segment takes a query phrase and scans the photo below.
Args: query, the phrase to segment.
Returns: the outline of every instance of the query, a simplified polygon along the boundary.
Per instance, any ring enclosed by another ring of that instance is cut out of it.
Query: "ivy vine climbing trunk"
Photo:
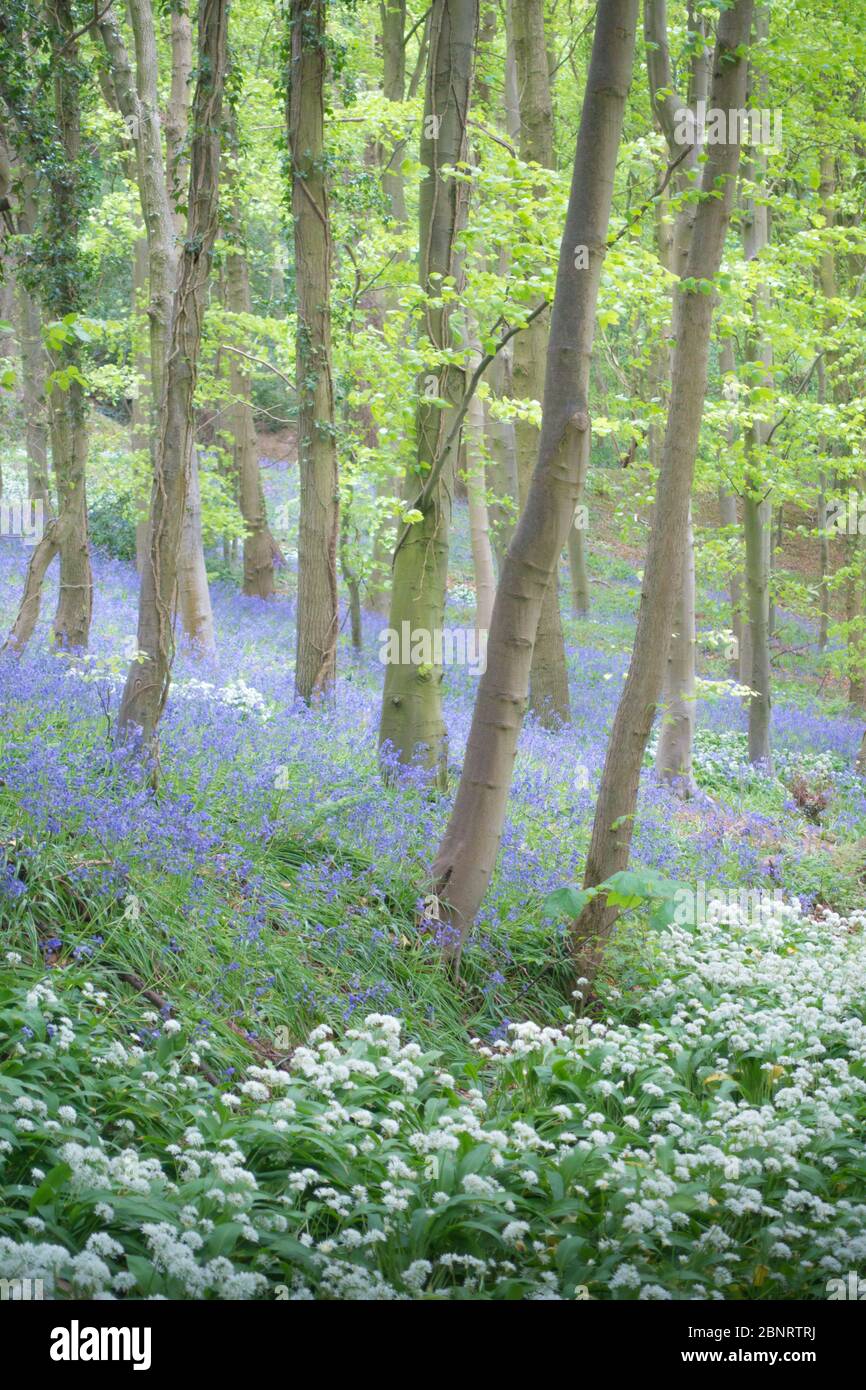
[[[330,319],[331,233],[324,145],[324,90],[326,63],[326,0],[291,0],[288,122],[297,305],[296,374],[298,405],[298,457],[300,504],[298,548],[298,586],[295,694],[306,702],[329,691],[335,681],[338,626],[337,554],[339,537],[339,505]]]
[[[429,57],[420,154],[423,170],[419,202],[419,283],[429,298],[423,317],[424,351],[428,363],[419,380],[415,459],[406,476],[404,494],[410,507],[423,492],[428,475],[436,478],[421,507],[421,517],[407,528],[395,553],[389,619],[391,632],[401,635],[406,630],[426,634],[427,644],[432,646],[443,625],[454,465],[459,439],[443,454],[453,412],[463,392],[463,372],[445,360],[452,343],[451,313],[440,297],[441,279],[454,274],[454,240],[462,223],[467,184],[447,172],[466,158],[468,119],[478,22],[478,0],[434,0],[429,19]],[[447,761],[447,739],[441,708],[442,664],[413,662],[402,641],[397,659],[386,665],[379,740],[402,765],[416,761],[435,771],[444,784]]]
[[[180,0],[171,7],[170,39],[171,59],[171,82],[166,114],[166,170],[169,199],[178,245],[186,233],[187,220],[186,195],[189,177],[188,131],[193,63],[193,35],[188,0]],[[182,628],[194,652],[212,655],[216,649],[214,621],[204,553],[199,478],[199,453],[193,431],[188,464],[189,485],[186,492],[178,561],[178,587],[177,606]]]
[[[49,518],[30,558],[20,605],[7,644],[13,651],[22,651],[32,635],[39,614],[44,577],[55,557],[59,556],[59,595],[51,632],[55,643],[75,651],[87,648],[92,612],[92,579],[87,522],[86,469],[88,450],[87,397],[80,361],[80,336],[74,320],[80,311],[85,277],[78,247],[86,184],[81,143],[81,92],[84,74],[71,0],[52,0],[43,11],[46,39],[52,53],[51,112],[44,107],[41,89],[27,93],[13,75],[16,63],[24,62],[32,34],[21,32],[19,52],[8,52],[0,69],[0,82],[6,106],[14,115],[24,157],[33,173],[41,171],[47,187],[41,225],[29,234],[40,247],[33,264],[47,266],[26,288],[38,296],[47,318],[58,324],[49,341],[47,395],[51,453],[57,493],[57,515]],[[24,218],[27,226],[29,192],[24,188]],[[6,45],[10,36],[5,28],[2,43]]]
[[[155,452],[148,559],[141,576],[138,623],[138,646],[141,659],[130,665],[119,714],[120,732],[141,729],[146,745],[151,746],[168,694],[174,649],[173,626],[180,539],[189,482],[194,435],[193,404],[207,285],[217,231],[220,137],[227,45],[228,0],[201,0],[198,21],[198,67],[192,111],[188,227],[179,258],[170,327]],[[133,0],[143,13],[149,0]]]
[[[17,322],[22,362],[22,407],[24,416],[25,446],[29,497],[42,503],[44,517],[50,518],[53,512],[48,452],[48,407],[46,395],[47,361],[42,333],[42,316],[38,300],[18,275],[16,283]],[[35,180],[31,170],[21,170],[22,194],[18,230],[21,236],[30,236],[38,225]]]
[[[636,636],[627,677],[609,738],[596,807],[584,879],[585,887],[594,887],[628,864],[642,763],[661,691],[682,565],[694,466],[707,382],[709,343],[715,295],[712,284],[719,270],[726,231],[730,219],[740,153],[738,139],[707,146],[685,270],[674,291],[674,347],[672,359],[670,400],[642,586]],[[710,106],[725,113],[744,107],[748,44],[751,28],[753,0],[738,0],[719,16]],[[578,978],[594,979],[616,913],[600,894],[592,900],[573,926],[573,949]]]
[[[568,535],[584,479],[589,455],[589,374],[599,285],[606,248],[615,170],[634,52],[638,0],[603,0],[598,7],[551,316],[539,454],[525,506],[508,549],[495,598],[487,649],[487,667],[480,681],[459,787],[452,814],[431,871],[442,922],[446,963],[457,972],[463,942],[489,884],[502,832],[517,742],[527,703],[532,651],[544,596]],[[586,268],[576,267],[575,246],[588,247]]]

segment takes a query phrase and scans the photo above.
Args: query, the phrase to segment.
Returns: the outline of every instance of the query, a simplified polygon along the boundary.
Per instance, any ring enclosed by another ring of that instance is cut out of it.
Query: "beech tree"
[[[609,740],[597,800],[584,878],[585,888],[596,887],[628,864],[641,766],[661,691],[682,567],[688,523],[690,494],[705,392],[716,277],[733,204],[740,153],[739,133],[728,128],[726,143],[708,144],[684,270],[674,290],[671,395],[640,599],[637,629],[627,677]],[[710,106],[724,115],[744,108],[753,0],[738,0],[720,16],[713,66]],[[572,930],[577,977],[593,980],[616,912],[600,893],[585,907]]]
[[[588,390],[596,305],[607,240],[615,170],[626,99],[632,73],[637,13],[637,0],[602,0],[598,8],[551,315],[539,453],[526,501],[506,555],[496,594],[488,641],[487,667],[480,681],[462,773],[451,817],[431,871],[445,933],[444,955],[451,969],[458,972],[462,945],[492,876],[503,824],[517,740],[526,707],[532,651],[544,597],[571,526],[588,464],[590,424]]]
[[[709,88],[709,61],[704,22],[689,6],[688,23],[692,54],[689,88],[685,102],[674,90],[668,43],[666,0],[646,0],[644,11],[648,75],[653,108],[668,145],[669,170],[674,174],[674,191],[680,203],[672,237],[661,240],[660,252],[667,269],[678,276],[685,274],[697,206],[690,197],[699,165],[700,145],[696,138],[684,146],[676,137],[682,126],[695,123],[699,102],[706,104]],[[690,506],[663,688],[663,713],[655,765],[661,779],[674,782],[683,795],[690,795],[697,789],[691,770],[696,707],[694,534]]]
[[[217,229],[220,135],[227,46],[228,0],[201,0],[198,18],[198,64],[192,109],[187,230],[178,261],[161,395],[162,402],[155,445],[148,560],[141,576],[137,639],[140,658],[131,663],[118,716],[121,733],[139,729],[150,747],[168,695],[174,649],[173,629],[181,534],[189,484],[194,435],[193,402],[206,292]]]
[[[330,318],[332,248],[324,142],[324,88],[327,65],[325,0],[292,0],[289,21],[288,127],[297,304],[296,375],[298,394],[298,461],[300,480],[300,512],[298,542],[298,590],[295,692],[306,702],[330,690],[335,678],[338,625],[337,554],[339,535],[339,501]]]
[[[20,654],[31,637],[39,615],[44,577],[56,556],[60,561],[59,597],[51,631],[55,643],[74,650],[87,648],[92,611],[92,580],[87,523],[86,468],[88,445],[85,381],[80,369],[81,345],[88,335],[80,320],[86,278],[77,243],[88,187],[81,146],[81,91],[84,75],[71,0],[53,0],[33,7],[25,1],[4,15],[0,32],[0,97],[13,122],[4,144],[18,154],[25,169],[21,183],[22,223],[15,229],[30,241],[32,275],[19,271],[24,291],[39,298],[45,316],[55,322],[48,340],[49,373],[46,379],[52,464],[57,490],[57,515],[49,517],[29,562],[21,603],[6,646]],[[28,363],[34,368],[29,391],[38,393],[41,374],[32,308],[25,301]],[[44,177],[48,192],[37,214],[35,177]],[[38,485],[40,437],[31,435],[31,452]],[[48,71],[40,72],[40,52],[48,53]]]
[[[553,114],[544,19],[544,0],[523,0],[509,7],[519,105],[520,154],[524,160],[548,169],[554,167]],[[529,707],[544,724],[555,726],[570,719],[567,673],[559,602],[558,565],[543,601],[532,657]],[[541,402],[543,398],[548,317],[545,313],[514,339],[512,362],[512,392],[517,398]],[[530,418],[518,416],[515,422],[519,506],[525,505],[537,456],[539,431]],[[543,197],[543,185],[539,182],[533,196]],[[578,568],[583,556],[575,556]]]
[[[429,366],[419,382],[416,421],[416,458],[405,479],[406,506],[417,510],[402,534],[394,557],[389,625],[393,632],[402,633],[404,624],[431,637],[442,629],[453,479],[459,440],[450,429],[464,389],[464,372],[448,361],[452,340],[449,279],[454,274],[454,240],[462,221],[467,185],[446,172],[466,160],[468,120],[478,22],[478,0],[434,0],[429,21],[429,55],[421,143],[422,180],[419,201],[419,283],[428,298],[422,327],[429,347]],[[401,763],[410,764],[417,758],[444,780],[447,761],[447,739],[441,708],[442,665],[413,663],[401,649],[401,660],[386,665],[379,736],[380,745],[388,745]]]

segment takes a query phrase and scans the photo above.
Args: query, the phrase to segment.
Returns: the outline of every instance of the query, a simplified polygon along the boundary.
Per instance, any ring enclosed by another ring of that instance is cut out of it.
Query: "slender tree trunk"
[[[182,239],[187,225],[186,203],[189,185],[189,155],[187,144],[193,63],[193,39],[189,0],[172,0],[170,16],[171,79],[169,96],[165,116],[166,172],[168,197],[176,234]]]
[[[48,408],[46,396],[47,360],[42,337],[42,316],[38,302],[18,277],[16,288],[17,314],[22,370],[22,407],[24,416],[25,444],[29,497],[42,503],[44,518],[50,518],[53,512],[48,456]],[[19,234],[30,235],[35,228],[37,217],[35,181],[30,172],[23,172],[21,210],[18,221]]]
[[[744,434],[745,468],[744,527],[746,558],[746,584],[751,653],[748,743],[750,761],[771,767],[771,672],[769,642],[771,633],[770,578],[772,506],[768,499],[770,484],[767,480],[765,445],[768,429],[765,420],[756,417]],[[759,193],[746,198],[743,225],[744,258],[751,262],[769,243],[768,208],[759,195],[766,174],[766,154],[757,149],[751,156],[748,172]],[[769,292],[762,285],[753,297],[752,314],[755,325],[748,338],[747,357],[752,363],[760,362],[764,369],[762,386],[772,387],[772,343],[760,334],[759,317],[769,304]],[[755,32],[758,39],[766,39],[768,26],[766,8],[756,8]],[[756,85],[756,98],[766,95],[766,83],[762,78]]]
[[[406,73],[405,50],[406,32],[406,0],[380,0],[380,10],[383,62],[383,94],[388,101],[402,103],[405,99]],[[406,223],[407,217],[403,174],[401,173],[403,141],[394,150],[383,149],[379,150],[382,168],[382,187],[388,199],[392,218],[400,226]]]
[[[663,712],[655,764],[660,779],[673,783],[684,798],[694,795],[697,789],[692,773],[692,762],[696,709],[695,570],[692,520],[690,503],[687,526],[663,688]],[[681,157],[670,123],[671,107],[666,95],[670,87],[665,7],[659,0],[646,0],[645,27],[648,50],[648,70],[654,107],[668,143],[669,162]],[[687,264],[695,222],[695,205],[687,201],[670,234],[667,223],[657,222],[660,261],[666,268],[681,277]],[[704,24],[689,5],[688,24],[695,52],[691,62],[688,98],[689,111],[696,112],[698,102],[706,102],[709,84],[709,65],[706,54]],[[699,149],[693,145],[676,175],[676,190],[684,196],[698,169]],[[668,368],[671,362],[669,350],[666,355]]]
[[[166,113],[166,172],[169,202],[178,244],[184,236],[187,222],[186,199],[190,168],[188,138],[193,62],[193,42],[188,0],[181,0],[171,11],[171,88]],[[200,462],[193,431],[187,468],[189,483],[186,495],[178,561],[178,609],[183,629],[194,651],[203,655],[215,652],[215,637],[211,601],[204,558],[198,473]]]
[[[742,619],[742,581],[740,569],[735,567],[729,573],[728,580],[731,602],[731,626],[734,642],[729,668],[730,679],[741,682],[743,678],[742,657],[744,623]],[[736,497],[721,482],[718,491],[720,526],[735,533],[738,523]],[[735,365],[733,344],[730,338],[725,338],[720,349],[720,370],[723,378],[733,379]],[[732,452],[737,428],[733,422],[728,425],[725,436],[725,442],[728,452]]]
[[[484,422],[488,462],[486,473],[489,498],[488,510],[497,575],[501,574],[507,549],[517,521],[518,505],[517,454],[514,420],[500,418],[496,403],[513,396],[513,346],[509,343],[496,356],[485,373],[490,392],[484,403]],[[513,42],[507,42],[508,35],[513,33],[511,20],[506,16],[506,45],[505,87],[502,105],[502,119],[508,140],[516,145],[520,137],[520,118]],[[504,246],[498,256],[498,274],[507,276],[511,257]],[[495,35],[497,5],[491,3],[487,8],[487,20],[491,33]]]
[[[488,505],[489,519],[492,529],[492,542],[497,574],[501,574],[505,556],[516,522],[518,492],[516,443],[513,421],[497,418],[495,402],[511,395],[511,353],[505,348],[496,357],[486,373],[492,395],[484,401],[484,422],[486,445],[489,460],[486,472],[488,489],[491,499]]]
[[[208,582],[204,559],[198,457],[198,449],[194,441],[191,453],[178,558],[177,588],[178,592],[177,604],[183,631],[195,653],[202,656],[215,654],[216,644]]]
[[[829,583],[830,561],[830,546],[827,525],[827,477],[823,467],[820,474],[820,487],[817,518],[819,533],[819,649],[822,653],[827,646],[830,600]],[[825,226],[831,229],[835,224],[836,216],[833,202],[836,186],[835,151],[826,150],[821,153],[820,174],[820,193]],[[838,291],[834,252],[829,248],[819,262],[819,285],[826,300],[833,301]],[[827,374],[825,356],[819,358],[817,370],[818,400],[823,405],[827,400]],[[826,453],[827,441],[823,437],[819,442],[820,453]]]
[[[482,403],[476,393],[470,402],[466,417],[467,468],[466,472],[470,536],[476,592],[476,606],[475,625],[477,632],[487,634],[492,614],[496,583],[492,549],[490,540],[484,455],[484,412]],[[480,347],[475,343],[477,357],[470,362],[470,370],[474,370],[480,355]]]
[[[59,596],[51,633],[56,644],[75,650],[87,648],[92,611],[92,580],[87,523],[85,472],[88,449],[87,402],[80,380],[71,379],[64,391],[56,379],[48,393],[50,439],[58,502],[58,516],[50,521],[30,558],[23,597],[8,643],[14,651],[23,651],[38,618],[43,577],[56,554],[60,557]],[[50,168],[46,234],[58,253],[42,298],[46,313],[57,319],[79,312],[82,280],[77,248],[80,208],[81,115],[77,33],[69,0],[56,0],[50,11],[54,108],[59,148]],[[57,373],[80,372],[78,343],[73,337],[54,352],[49,366]]]
[[[270,599],[275,593],[274,564],[278,549],[269,527],[259,462],[251,397],[251,376],[236,353],[229,353],[229,383],[232,399],[230,416],[233,439],[233,460],[241,513],[245,526],[243,546],[243,593],[249,596]],[[244,248],[240,205],[236,200],[232,214],[233,233],[225,263],[225,298],[227,310],[236,315],[248,315],[251,311],[249,268]]]
[[[467,159],[467,125],[478,20],[478,0],[435,0],[430,15],[430,51],[421,142],[422,177],[419,204],[419,282],[431,300],[439,293],[440,278],[454,274],[454,238],[462,222],[466,185],[440,172]],[[420,496],[428,475],[442,463],[421,519],[408,528],[394,558],[389,628],[401,635],[407,622],[410,631],[424,633],[432,646],[443,625],[452,490],[458,439],[443,462],[441,455],[463,386],[463,372],[448,365],[421,373],[416,424],[416,463],[406,474],[405,497],[410,505]],[[379,739],[404,766],[417,760],[435,771],[444,786],[447,763],[447,738],[441,710],[442,665],[414,663],[402,646],[397,660],[386,665]],[[424,332],[433,358],[453,345],[449,307],[429,303],[425,313]]]
[[[589,583],[586,563],[585,528],[578,524],[579,518],[577,516],[569,531],[568,540],[568,549],[571,581],[572,609],[574,616],[580,618],[588,617],[590,609]]]
[[[296,377],[298,393],[298,461],[300,484],[297,630],[295,695],[306,702],[330,690],[335,680],[338,626],[337,553],[339,534],[339,501],[330,328],[331,238],[324,144],[324,87],[326,67],[326,0],[291,0],[291,53],[289,111],[289,142],[291,159],[297,305]]]
[[[406,0],[379,0],[383,66],[383,94],[387,100],[402,103],[406,96],[406,71],[405,52]],[[407,221],[404,180],[401,170],[405,140],[400,140],[395,148],[379,143],[373,152],[381,168],[382,189],[388,201],[391,219],[397,228],[403,228]],[[370,610],[383,615],[387,614],[390,600],[391,556],[383,534],[383,527],[379,525],[373,538],[373,563],[365,588],[365,603]],[[387,292],[375,289],[369,295],[371,321],[381,323],[388,309],[389,297]],[[399,490],[399,482],[394,476],[376,478],[376,494],[379,499],[395,495]],[[401,250],[396,260],[406,260]]]
[[[589,456],[588,385],[597,298],[607,239],[615,169],[634,52],[637,0],[607,0],[598,10],[559,263],[548,347],[543,418],[538,460],[526,504],[508,550],[495,601],[488,642],[486,671],[481,677],[459,788],[450,821],[431,872],[449,937],[444,947],[447,960],[456,971],[464,939],[490,882],[502,831],[515,753],[527,701],[532,650],[543,599],[571,526]],[[587,268],[576,268],[574,247],[588,247]]]
[[[144,382],[149,375],[149,356],[138,350],[135,356],[136,374],[139,379],[139,394],[131,403],[131,443],[134,451],[150,451],[152,435],[150,426],[154,418],[155,403],[151,400],[152,384]],[[138,317],[146,300],[148,289],[148,264],[149,258],[146,234],[136,238],[133,251],[133,279],[131,304],[135,337],[138,338],[137,328]],[[136,567],[140,576],[146,561],[148,550],[148,497],[144,492],[139,500],[136,524]]]
[[[664,680],[662,722],[655,764],[656,772],[662,779],[673,782],[682,796],[687,797],[694,795],[697,789],[692,770],[693,747],[696,709],[695,634],[695,573],[694,540],[691,510],[689,506],[684,555]]]
[[[132,0],[129,9],[135,52],[134,74],[116,16],[110,9],[101,16],[99,28],[107,54],[114,95],[132,136],[136,159],[138,189],[145,234],[144,257],[140,256],[141,244],[137,241],[133,295],[147,287],[149,380],[145,395],[145,410],[139,404],[134,423],[134,442],[147,438],[153,473],[156,477],[156,452],[164,401],[165,376],[171,314],[177,268],[174,215],[169,197],[167,174],[163,162],[158,90],[158,59],[155,26],[150,0]],[[147,507],[136,523],[136,560],[140,577],[149,561],[151,516]]]
[[[138,648],[144,659],[131,664],[118,717],[121,731],[139,728],[150,745],[168,696],[173,654],[172,612],[176,588],[179,547],[194,442],[193,403],[207,284],[217,230],[220,129],[226,61],[228,0],[201,0],[198,25],[199,31],[197,77],[194,100],[190,159],[189,222],[180,257],[165,374],[155,456],[155,475],[151,506],[150,553],[141,580],[139,601]],[[143,11],[147,0],[132,0]],[[151,258],[151,292],[153,296],[153,262]]]
[[[520,115],[520,157],[548,169],[554,168],[553,120],[544,19],[544,0],[519,0],[510,10]],[[545,726],[554,727],[570,720],[568,681],[559,600],[559,569],[558,564],[545,594],[533,651],[530,684],[530,709]],[[512,373],[514,394],[519,400],[543,401],[548,322],[548,315],[544,313],[514,339]],[[530,420],[515,419],[519,505],[525,506],[538,453],[540,431]],[[541,199],[546,192],[542,183],[534,189],[534,197]]]
[[[771,764],[770,735],[770,698],[769,601],[768,531],[770,520],[770,503],[751,492],[747,492],[744,498],[744,529],[746,560],[746,584],[751,656],[749,684],[753,693],[749,700],[749,757],[751,762]]]
[[[700,292],[700,282],[713,280],[718,272],[732,205],[740,152],[738,143],[707,146],[684,277],[675,287],[670,403],[643,580],[636,636],[629,670],[609,740],[596,808],[584,880],[586,888],[596,886],[628,864],[642,763],[661,690],[680,577],[694,467],[707,380],[709,341],[715,296]],[[744,55],[751,31],[752,0],[738,0],[720,16],[713,72],[711,107],[725,112],[744,107],[747,63]],[[573,946],[578,978],[593,979],[616,914],[601,894],[591,901],[573,927]]]
[[[742,638],[741,595],[741,573],[735,569],[729,573],[728,582],[731,598],[731,626],[734,642],[729,668],[729,678],[738,682],[741,675],[740,661]],[[735,496],[720,484],[718,495],[719,505],[719,524],[726,529],[736,528],[738,524],[736,500]]]

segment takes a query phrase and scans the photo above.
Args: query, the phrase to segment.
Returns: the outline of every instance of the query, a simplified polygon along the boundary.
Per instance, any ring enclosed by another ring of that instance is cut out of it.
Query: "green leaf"
[[[579,915],[589,898],[589,893],[571,887],[567,887],[552,891],[544,900],[542,907],[543,915],[559,918],[574,918]]]
[[[29,1210],[32,1215],[42,1206],[51,1201],[70,1176],[72,1171],[70,1165],[65,1162],[60,1162],[53,1167],[42,1181],[31,1198]]]

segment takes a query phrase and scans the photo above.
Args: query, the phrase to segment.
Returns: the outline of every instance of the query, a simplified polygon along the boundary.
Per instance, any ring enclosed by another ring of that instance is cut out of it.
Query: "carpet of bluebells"
[[[866,1265],[866,975],[862,880],[866,865],[866,786],[852,769],[862,730],[841,705],[786,674],[774,707],[774,775],[748,766],[743,701],[723,686],[724,663],[705,647],[696,758],[700,797],[686,803],[656,781],[648,755],[632,852],[636,863],[727,898],[704,922],[651,931],[639,913],[623,921],[593,1008],[574,1022],[566,925],[544,916],[545,895],[581,878],[597,781],[633,635],[636,578],[626,561],[594,555],[594,615],[566,625],[574,727],[552,734],[529,721],[522,735],[499,865],[466,955],[463,990],[455,991],[440,972],[437,924],[425,911],[425,873],[451,804],[420,770],[403,771],[383,788],[376,752],[382,619],[366,614],[361,654],[342,636],[335,702],[312,711],[293,703],[294,567],[290,551],[277,602],[244,599],[229,579],[213,584],[219,659],[203,662],[181,647],[162,735],[160,789],[154,794],[113,730],[136,623],[136,580],[128,562],[96,555],[94,631],[86,660],[48,650],[57,576],[47,586],[41,623],[24,659],[0,658],[0,1278],[41,1277],[53,1296],[235,1298],[824,1298],[827,1279]],[[458,773],[477,681],[467,670],[447,667],[445,700],[453,775]],[[28,551],[18,540],[0,540],[0,626],[14,614]],[[460,515],[447,622],[472,624],[469,551]],[[718,604],[703,596],[705,630],[719,628]]]

